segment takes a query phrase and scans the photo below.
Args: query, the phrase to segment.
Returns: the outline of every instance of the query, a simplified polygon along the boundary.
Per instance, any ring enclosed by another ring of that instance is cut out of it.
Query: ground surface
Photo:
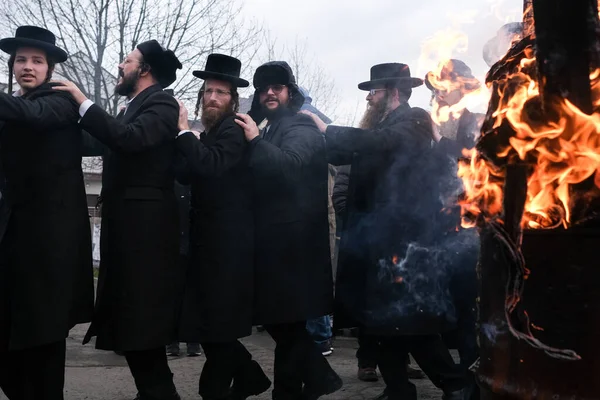
[[[73,329],[67,342],[67,359],[65,400],[132,400],[135,396],[136,392],[133,380],[123,358],[111,352],[97,351],[90,345],[82,346],[81,343],[88,325],[82,325]],[[366,383],[359,381],[356,377],[356,361],[355,357],[356,341],[350,338],[339,338],[334,344],[335,350],[328,360],[344,381],[344,387],[339,391],[329,396],[321,397],[325,400],[332,399],[364,400],[372,399],[382,392],[383,388],[382,382]],[[170,366],[175,376],[175,383],[183,400],[199,400],[197,393],[197,383],[201,369],[205,359],[201,356],[192,358],[184,357],[170,359]],[[266,333],[257,333],[243,340],[248,349],[263,367],[272,380],[273,354],[274,343]],[[420,400],[441,399],[441,392],[434,387],[428,379],[413,381],[417,386]],[[270,392],[250,399],[271,400]],[[0,393],[0,400],[6,400],[5,396]],[[180,346],[185,352],[185,344]]]

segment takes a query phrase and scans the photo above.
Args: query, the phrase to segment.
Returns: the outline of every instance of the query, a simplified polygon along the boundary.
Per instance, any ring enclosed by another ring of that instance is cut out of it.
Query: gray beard
[[[368,107],[359,125],[360,129],[372,129],[376,127],[380,123],[381,123],[388,113],[387,108],[387,99],[384,101],[382,101],[374,106],[368,106]]]

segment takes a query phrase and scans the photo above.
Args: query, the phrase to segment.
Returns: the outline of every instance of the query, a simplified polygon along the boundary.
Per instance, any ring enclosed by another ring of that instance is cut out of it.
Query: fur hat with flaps
[[[255,121],[260,122],[264,119],[261,108],[260,101],[260,89],[269,85],[278,84],[287,86],[289,91],[290,96],[288,108],[292,113],[297,113],[301,108],[304,103],[304,97],[300,91],[292,70],[288,63],[284,61],[273,61],[261,65],[256,71],[253,78],[253,85],[256,90],[254,96],[251,108],[249,114]]]
[[[160,85],[165,88],[172,84],[176,79],[176,69],[182,69],[182,64],[176,56],[173,51],[163,48],[155,39],[141,43],[136,48],[142,53],[145,63],[149,65]]]

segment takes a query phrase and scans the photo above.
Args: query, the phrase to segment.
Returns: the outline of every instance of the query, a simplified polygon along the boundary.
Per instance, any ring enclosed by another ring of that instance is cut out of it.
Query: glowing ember
[[[521,61],[517,70],[496,81],[499,104],[493,115],[493,129],[483,135],[496,135],[497,153],[493,162],[474,151],[464,154],[471,160],[460,162],[458,175],[464,182],[465,194],[461,202],[463,217],[463,226],[472,226],[478,218],[498,218],[502,210],[502,192],[505,170],[498,166],[510,163],[524,163],[530,168],[523,226],[531,229],[553,228],[562,224],[566,229],[571,223],[571,200],[570,186],[585,181],[600,170],[600,113],[587,115],[567,100],[557,99],[551,104],[546,104],[545,118],[535,118],[540,114],[541,101],[538,81],[533,78],[536,61],[531,50]],[[591,76],[592,89],[595,107],[600,105],[600,71],[595,71]],[[505,140],[501,139],[503,123],[508,123],[516,133]],[[600,186],[600,178],[595,176],[595,188]]]

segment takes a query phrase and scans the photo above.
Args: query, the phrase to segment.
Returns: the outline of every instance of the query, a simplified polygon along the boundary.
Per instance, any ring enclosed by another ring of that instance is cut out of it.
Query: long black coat
[[[252,182],[247,165],[246,154],[248,146],[242,128],[234,122],[234,115],[227,115],[209,131],[203,133],[200,141],[191,133],[186,133],[178,137],[176,144],[187,164],[190,178],[182,177],[183,182],[190,181],[192,188],[191,213],[190,261],[186,282],[180,332],[180,340],[188,342],[227,342],[251,334],[254,287],[254,227],[252,205]]]
[[[264,136],[255,138],[251,143],[250,165],[254,178],[255,193],[256,263],[255,324],[296,322],[325,315],[331,312],[333,286],[329,244],[328,209],[328,169],[324,139],[310,118],[301,114],[296,115],[291,113],[273,122]]]
[[[436,145],[433,151],[435,162],[438,169],[435,175],[438,179],[439,191],[446,205],[444,212],[440,214],[440,233],[444,242],[452,244],[448,251],[447,263],[450,276],[450,290],[456,310],[458,321],[459,329],[445,334],[446,343],[453,347],[470,338],[465,338],[465,329],[469,330],[474,337],[474,332],[476,315],[475,310],[476,306],[477,288],[476,266],[479,253],[479,240],[475,229],[460,229],[460,208],[457,203],[457,193],[461,192],[463,187],[461,182],[457,175],[457,161],[462,155],[462,150],[474,147],[476,138],[481,127],[484,115],[480,114],[475,114],[465,109],[459,120],[456,140],[442,138]]]
[[[75,324],[89,322],[92,316],[94,294],[90,226],[81,164],[82,138],[78,122],[78,106],[69,95],[53,90],[50,84],[44,84],[21,98],[0,94],[0,120],[5,122],[0,134],[0,157],[7,185],[3,191],[4,215],[10,206],[11,212],[0,249],[0,351],[25,349],[63,340]]]
[[[339,327],[361,325],[374,334],[420,334],[437,333],[449,327],[453,320],[451,300],[447,288],[447,279],[439,265],[436,249],[437,215],[441,208],[435,183],[430,174],[431,121],[426,111],[403,104],[372,130],[329,126],[326,132],[327,146],[330,162],[336,165],[351,164],[351,169],[338,265],[338,274],[336,282],[336,312],[334,320]]]
[[[179,109],[177,102],[156,84],[139,93],[130,104],[125,114],[114,118],[95,105],[91,106],[81,120],[81,126],[108,148],[104,158],[102,198],[101,259],[95,315],[84,342],[97,335],[96,347],[105,350],[142,350],[156,348],[169,343],[175,338],[177,316],[179,311],[184,270],[178,263],[179,251],[178,209],[174,190],[174,175],[172,167]]]

